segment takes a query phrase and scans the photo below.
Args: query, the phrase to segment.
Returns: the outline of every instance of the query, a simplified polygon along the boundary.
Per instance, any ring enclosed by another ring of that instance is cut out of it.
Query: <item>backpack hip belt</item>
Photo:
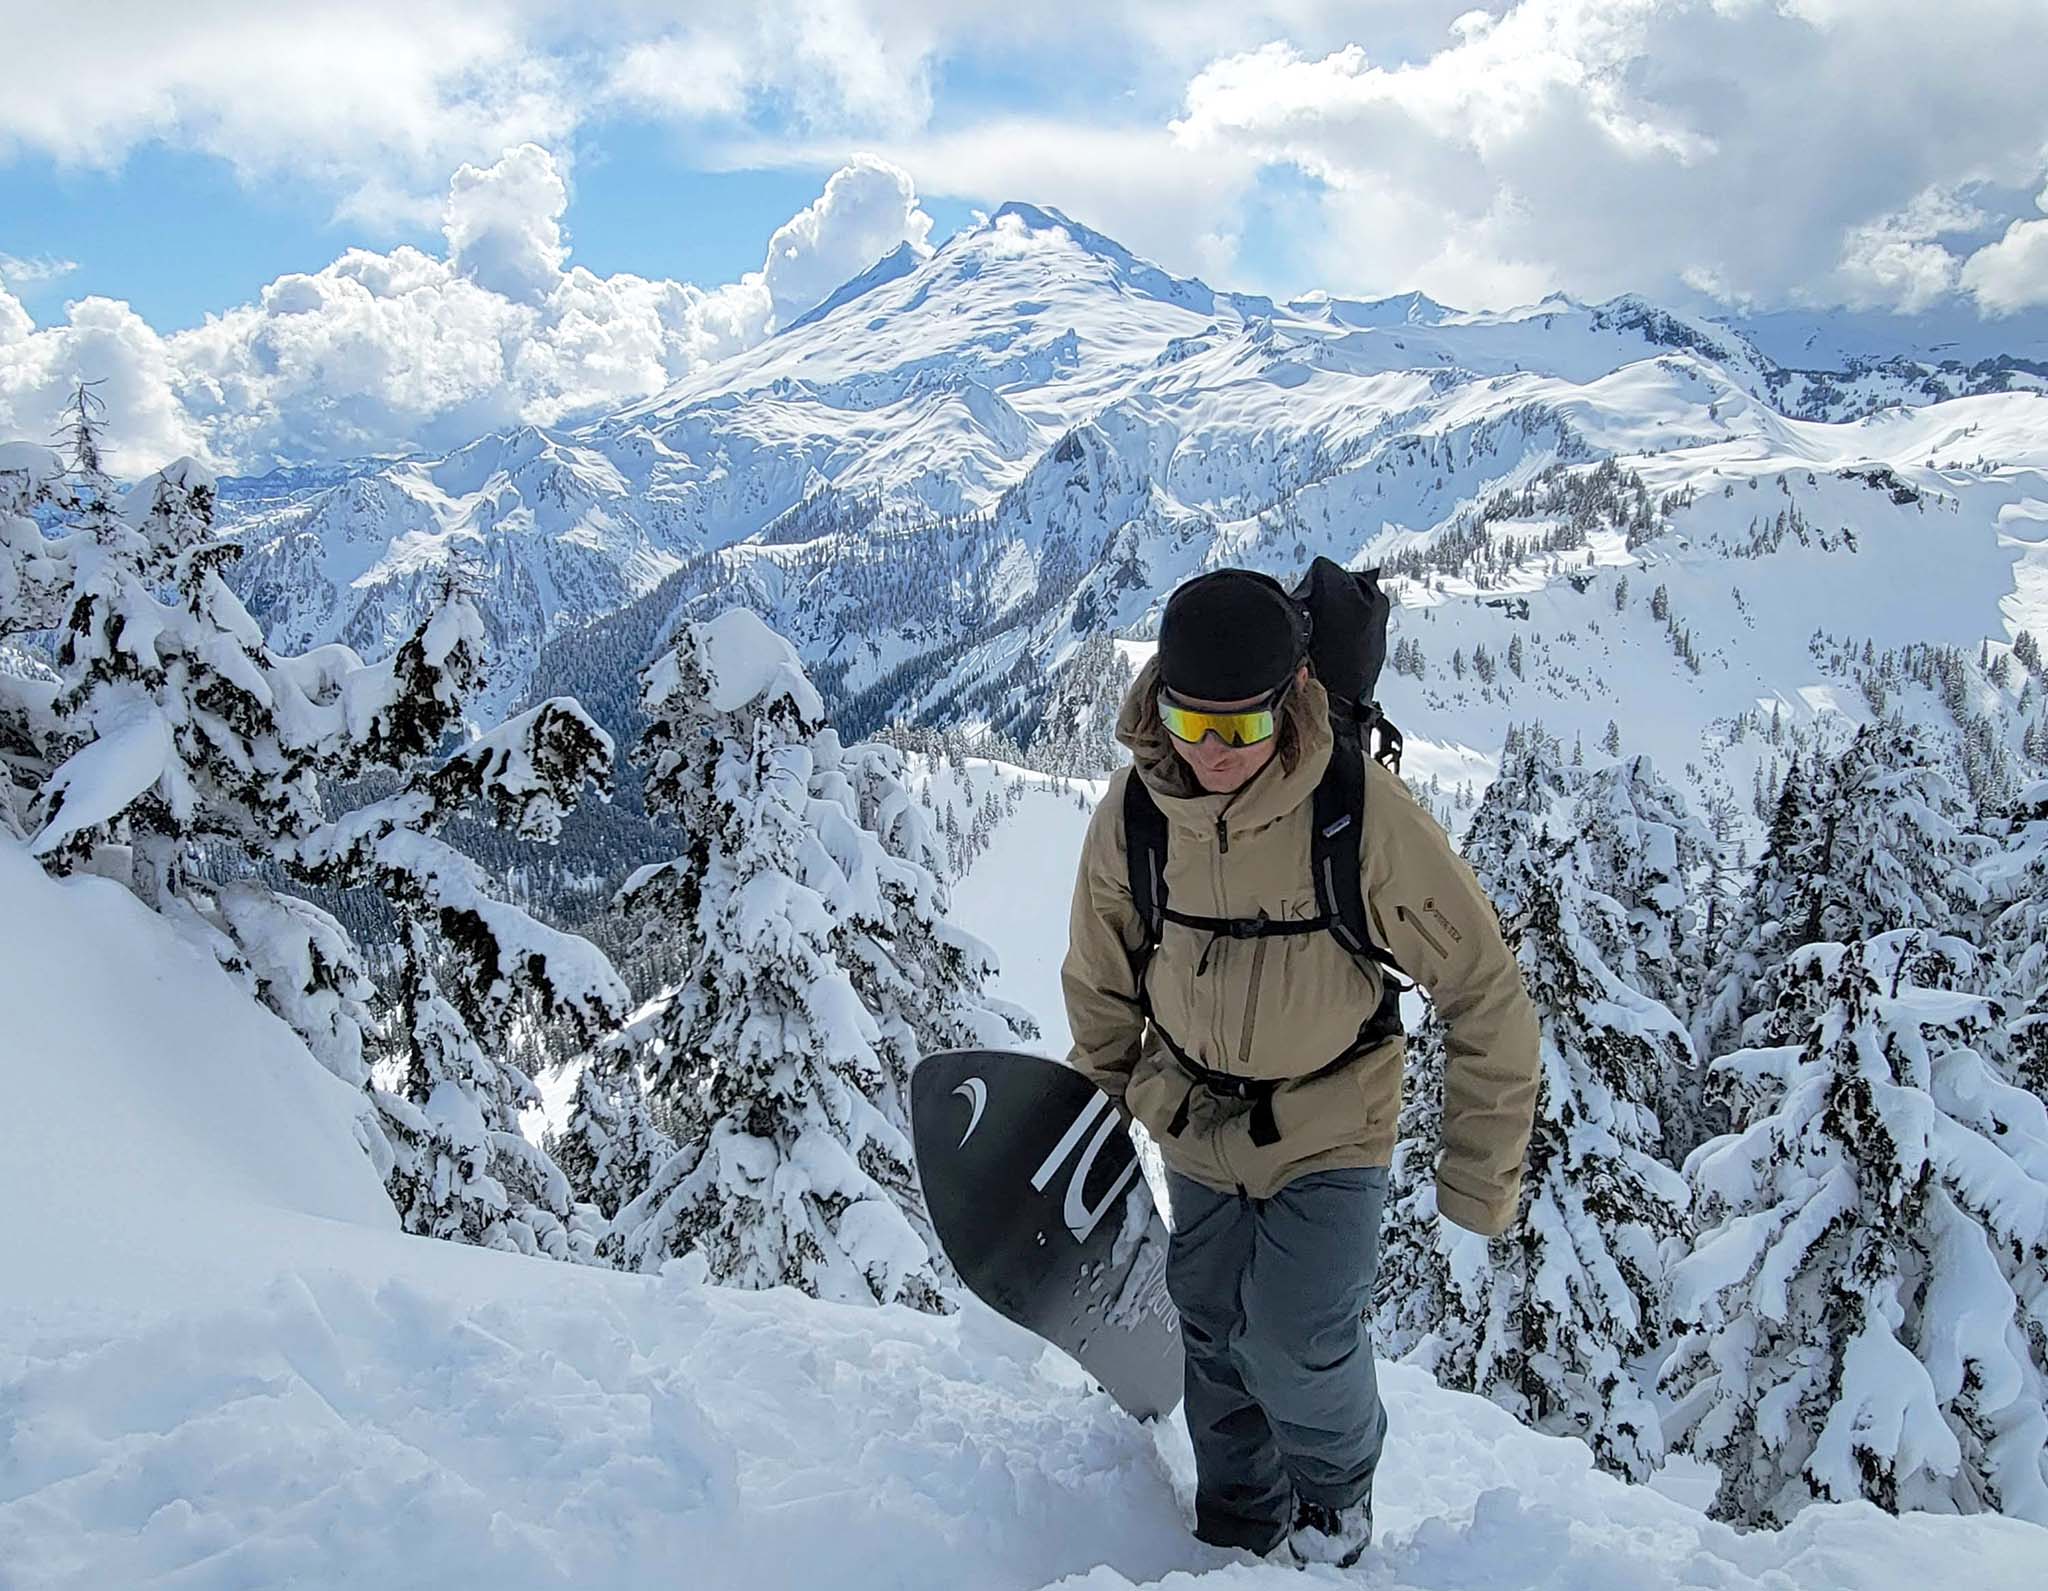
[[[1248,1131],[1253,1145],[1264,1148],[1278,1143],[1281,1137],[1272,1108],[1272,1098],[1283,1082],[1307,1082],[1334,1073],[1373,1047],[1402,1032],[1398,1009],[1399,992],[1389,981],[1378,1008],[1362,1027],[1356,1040],[1334,1059],[1304,1075],[1285,1079],[1254,1078],[1212,1070],[1192,1058],[1150,1014],[1148,1000],[1140,1003],[1169,1054],[1193,1082],[1168,1125],[1168,1136],[1179,1137],[1188,1124],[1196,1088],[1206,1088],[1215,1093],[1252,1102]]]

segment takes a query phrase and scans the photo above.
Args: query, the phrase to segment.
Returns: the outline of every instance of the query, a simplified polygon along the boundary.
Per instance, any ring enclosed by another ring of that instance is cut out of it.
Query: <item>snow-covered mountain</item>
[[[1773,322],[1756,335],[1627,297],[1591,306],[1559,296],[1511,313],[1459,313],[1415,294],[1368,304],[1316,295],[1281,305],[1172,276],[1058,212],[1013,203],[924,259],[893,253],[768,342],[631,409],[570,431],[496,434],[446,457],[223,485],[226,516],[250,549],[236,579],[282,644],[340,638],[369,651],[396,642],[452,564],[483,586],[499,658],[494,707],[542,690],[574,692],[623,725],[632,674],[680,618],[740,600],[792,639],[845,722],[858,731],[896,716],[983,724],[1028,741],[1057,677],[1092,633],[1145,637],[1171,584],[1206,565],[1237,560],[1291,572],[1316,553],[1399,572],[1397,634],[1417,643],[1423,670],[1382,693],[1425,733],[1424,775],[1478,778],[1507,718],[1541,716],[1564,736],[1601,737],[1609,719],[1676,770],[1751,714],[1855,713],[1861,654],[1928,644],[1978,651],[2048,627],[2048,369],[2023,357],[1935,363],[1892,341],[1849,356],[1860,326]],[[2020,708],[2020,679],[1975,681],[1970,712]],[[1489,667],[1519,639],[1515,679],[1450,669],[1484,647]],[[1793,368],[1762,351],[1825,354],[1831,370]],[[1999,717],[2001,743],[2018,753],[2018,712]]]

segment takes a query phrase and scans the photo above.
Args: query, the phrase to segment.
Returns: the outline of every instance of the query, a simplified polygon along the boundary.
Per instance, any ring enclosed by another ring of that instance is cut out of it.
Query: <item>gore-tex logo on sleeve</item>
[[[1453,942],[1461,942],[1462,937],[1459,931],[1439,909],[1432,897],[1424,899],[1423,908],[1444,930]]]

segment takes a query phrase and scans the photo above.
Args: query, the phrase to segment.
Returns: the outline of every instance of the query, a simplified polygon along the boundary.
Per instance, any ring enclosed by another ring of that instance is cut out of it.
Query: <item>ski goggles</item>
[[[1157,705],[1162,724],[1175,739],[1191,744],[1199,743],[1213,731],[1225,744],[1240,747],[1258,744],[1271,738],[1277,733],[1281,705],[1287,693],[1287,685],[1283,684],[1262,702],[1249,708],[1230,711],[1203,710],[1182,705],[1163,689],[1157,696]]]

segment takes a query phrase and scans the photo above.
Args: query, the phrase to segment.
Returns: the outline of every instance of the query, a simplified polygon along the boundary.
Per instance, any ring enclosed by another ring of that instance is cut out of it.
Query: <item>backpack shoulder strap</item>
[[[1140,954],[1147,960],[1159,945],[1166,903],[1165,872],[1168,827],[1165,818],[1135,768],[1128,774],[1123,792],[1122,813],[1129,887],[1145,940]]]
[[[1334,738],[1329,765],[1314,794],[1311,851],[1313,878],[1319,912],[1329,918],[1329,930],[1353,956],[1377,962],[1391,973],[1402,973],[1396,960],[1373,939],[1362,888],[1362,850],[1365,823],[1366,779],[1363,750],[1358,740],[1342,733]]]

